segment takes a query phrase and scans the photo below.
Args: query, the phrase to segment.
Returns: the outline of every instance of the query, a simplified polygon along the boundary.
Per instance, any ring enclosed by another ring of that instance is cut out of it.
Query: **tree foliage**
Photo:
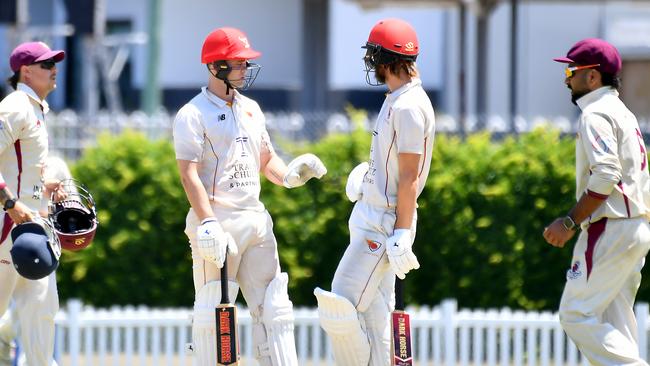
[[[149,141],[143,134],[127,132],[117,137],[106,135],[101,136],[96,147],[87,150],[83,156],[73,167],[73,175],[87,186],[95,199],[100,223],[94,242],[85,250],[77,252],[64,252],[58,272],[59,291],[62,298],[78,297],[88,303],[100,306],[119,304],[147,304],[160,306],[191,305],[193,300],[193,290],[189,244],[183,232],[185,216],[189,207],[180,184],[172,145],[167,140]]]

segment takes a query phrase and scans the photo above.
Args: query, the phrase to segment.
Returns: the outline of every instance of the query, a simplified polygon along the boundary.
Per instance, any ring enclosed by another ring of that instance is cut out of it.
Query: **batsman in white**
[[[580,41],[571,48],[566,56],[554,61],[567,63],[565,83],[571,91],[572,101],[581,109],[576,142],[576,203],[566,215],[555,220],[544,230],[543,236],[549,244],[562,248],[580,226],[581,231],[573,251],[573,256],[559,310],[562,327],[592,365],[648,365],[639,355],[637,340],[637,326],[633,308],[646,255],[650,247],[650,226],[647,221],[650,210],[650,184],[646,147],[636,118],[618,97],[619,73],[623,64],[616,48],[604,40],[592,38]]]
[[[12,358],[11,352],[13,340],[20,335],[20,325],[15,306],[11,306],[0,318],[0,366],[9,366],[14,365]],[[48,156],[43,171],[43,182],[59,182],[72,178],[69,168],[63,159],[53,156]],[[47,206],[49,202],[48,195],[44,194],[41,203],[41,208],[39,214],[43,217],[47,217],[48,213]],[[25,352],[19,352],[20,356],[17,365],[20,366],[29,366],[26,360],[27,358]],[[52,365],[57,365],[54,360]]]
[[[58,189],[58,182],[44,184],[42,172],[48,152],[48,137],[46,127],[46,115],[50,108],[44,98],[56,88],[57,64],[65,58],[64,51],[53,51],[43,42],[28,42],[20,45],[13,50],[9,62],[14,75],[8,80],[15,91],[8,95],[0,104],[0,202],[4,209],[0,233],[0,314],[4,314],[13,298],[21,331],[21,345],[30,366],[50,366],[53,362],[54,330],[54,317],[59,307],[55,273],[51,273],[44,278],[32,280],[22,277],[14,267],[11,254],[12,243],[9,234],[13,225],[34,220],[38,213],[44,193]]]
[[[199,366],[215,365],[216,360],[215,321],[215,306],[221,301],[220,271],[227,253],[230,298],[233,303],[240,288],[253,318],[253,343],[255,356],[262,366],[297,365],[297,360],[293,330],[293,309],[287,293],[288,275],[280,272],[277,244],[272,229],[272,220],[260,199],[260,172],[275,184],[291,188],[302,185],[312,177],[321,178],[327,171],[318,157],[311,154],[301,155],[287,165],[276,155],[265,126],[265,117],[257,103],[241,94],[256,79],[260,66],[248,61],[261,55],[254,50],[243,32],[233,28],[219,28],[210,33],[204,42],[200,59],[209,73],[208,85],[179,111],[174,121],[173,134],[177,161],[183,186],[191,207],[187,216],[186,231],[192,251],[195,298],[193,324],[193,340]]]
[[[395,275],[402,279],[410,270],[420,268],[412,249],[415,236],[417,198],[423,189],[429,172],[435,129],[434,110],[421,84],[415,63],[419,48],[416,32],[410,24],[400,19],[387,19],[379,22],[372,29],[365,47],[366,80],[371,85],[386,84],[389,90],[373,129],[369,161],[358,165],[349,175],[346,188],[347,196],[355,205],[349,221],[350,242],[340,262],[333,279],[331,292],[315,288],[321,326],[329,335],[337,364],[349,366],[388,365],[390,361],[390,334],[389,314],[394,308],[394,287]],[[374,71],[376,83],[372,81],[369,74]]]

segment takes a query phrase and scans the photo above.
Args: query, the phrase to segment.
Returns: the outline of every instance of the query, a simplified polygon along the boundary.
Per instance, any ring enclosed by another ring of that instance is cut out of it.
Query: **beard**
[[[584,96],[584,95],[588,94],[589,91],[582,91],[574,90],[570,87],[568,87],[571,91],[571,100],[574,105],[577,105],[577,100]]]
[[[375,70],[375,78],[379,84],[385,84],[386,80],[386,70],[384,67],[378,66]]]

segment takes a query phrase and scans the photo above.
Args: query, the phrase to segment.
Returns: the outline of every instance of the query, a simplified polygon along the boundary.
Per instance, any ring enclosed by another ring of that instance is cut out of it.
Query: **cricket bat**
[[[404,310],[403,285],[403,281],[396,277],[395,288],[395,298],[396,302],[395,309],[391,314],[392,321],[391,326],[392,334],[391,353],[391,366],[414,366],[413,360],[411,340],[410,317]]]
[[[216,308],[216,335],[217,357],[217,365],[239,365],[238,328],[236,306],[230,303],[228,292],[227,263],[227,257],[221,270],[221,302]]]

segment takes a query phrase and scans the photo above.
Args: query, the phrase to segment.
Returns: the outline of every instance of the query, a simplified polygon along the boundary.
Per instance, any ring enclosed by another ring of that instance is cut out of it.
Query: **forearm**
[[[283,179],[287,171],[287,166],[280,157],[275,154],[271,154],[266,163],[263,167],[262,172],[267,179],[276,185],[283,186]]]
[[[399,164],[397,202],[396,213],[396,221],[394,229],[410,229],[415,214],[417,194],[419,182],[419,163],[421,155],[410,153],[400,153],[398,160]]]
[[[398,185],[398,189],[396,213],[396,221],[393,229],[409,229],[411,228],[416,208],[416,202],[418,182],[417,176],[410,179],[400,179]]]
[[[587,218],[595,211],[605,202],[606,198],[602,198],[592,195],[584,193],[574,207],[569,211],[568,215],[572,218],[574,222],[578,225]]]

